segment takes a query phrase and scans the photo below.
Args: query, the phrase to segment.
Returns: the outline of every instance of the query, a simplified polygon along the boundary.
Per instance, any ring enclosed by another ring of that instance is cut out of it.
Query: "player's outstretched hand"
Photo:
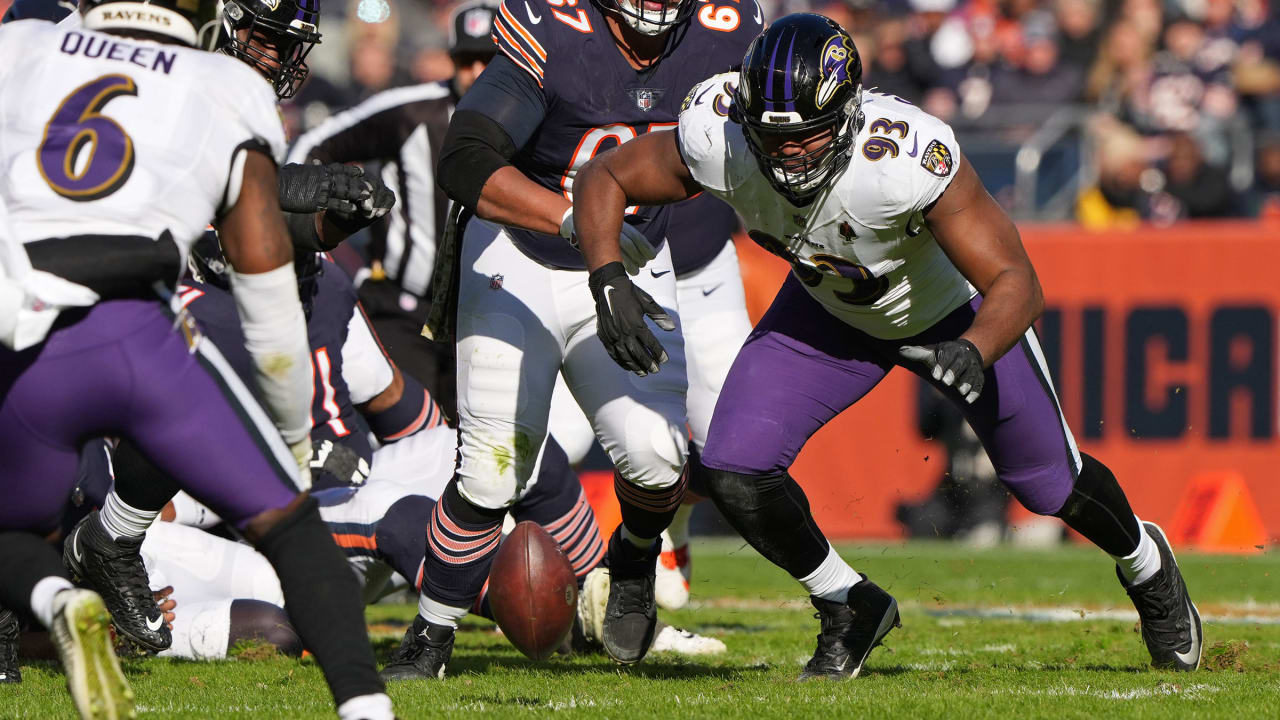
[[[642,376],[658,372],[660,364],[668,360],[668,355],[646,324],[645,317],[651,318],[658,327],[667,331],[675,330],[675,322],[649,294],[631,282],[622,263],[614,262],[605,265],[590,273],[589,286],[596,303],[599,336],[611,358],[621,367]]]
[[[984,362],[980,352],[973,343],[963,339],[924,346],[902,346],[899,351],[901,356],[906,360],[923,364],[930,373],[933,379],[955,389],[966,402],[971,404],[977,400],[982,391],[985,377],[984,372]]]
[[[293,163],[282,166],[278,172],[279,201],[282,211],[307,214],[329,209],[354,211],[356,204],[349,196],[355,190],[356,180],[364,173],[360,168],[336,163],[324,165],[315,160],[311,163]]]
[[[623,265],[627,274],[636,276],[646,263],[656,257],[657,252],[649,242],[642,232],[624,221],[619,238],[619,243]],[[569,241],[573,246],[577,247],[574,224],[573,208],[569,207],[562,217],[560,228],[560,235]]]

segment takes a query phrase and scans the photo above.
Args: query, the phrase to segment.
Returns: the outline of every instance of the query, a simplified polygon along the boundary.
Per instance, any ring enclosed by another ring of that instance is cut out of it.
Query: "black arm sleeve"
[[[443,144],[437,169],[437,183],[451,198],[467,207],[476,208],[484,184],[495,171],[510,164],[510,160],[531,138],[546,116],[546,98],[543,90],[531,76],[500,53],[463,98],[454,114]]]

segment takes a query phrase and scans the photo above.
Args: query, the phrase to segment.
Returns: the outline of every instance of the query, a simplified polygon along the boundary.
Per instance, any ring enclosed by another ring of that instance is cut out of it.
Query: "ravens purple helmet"
[[[630,27],[643,35],[656,36],[674,28],[689,18],[696,4],[696,0],[593,0],[604,11],[617,15]]]
[[[215,49],[241,59],[255,68],[271,82],[278,97],[283,100],[294,96],[309,73],[305,58],[322,37],[317,28],[319,20],[319,0],[224,0],[221,9],[221,25],[215,44]]]
[[[734,119],[743,126],[747,143],[765,176],[778,191],[796,205],[806,205],[848,165],[853,140],[861,123],[862,63],[851,37],[835,22],[821,15],[800,13],[782,17],[752,42],[744,59],[733,105]],[[778,148],[788,145],[802,149],[798,154],[783,154]],[[830,138],[818,148],[811,147],[815,138],[820,140],[827,132]]]

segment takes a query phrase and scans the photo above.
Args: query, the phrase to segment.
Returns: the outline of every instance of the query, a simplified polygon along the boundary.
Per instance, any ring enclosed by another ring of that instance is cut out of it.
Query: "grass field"
[[[689,660],[654,654],[636,668],[620,669],[603,657],[563,658],[539,665],[527,661],[487,624],[468,625],[459,636],[447,682],[397,684],[391,691],[401,718],[508,717],[557,711],[568,716],[633,720],[672,717],[738,718],[901,717],[1021,718],[1280,718],[1280,557],[1274,551],[1253,557],[1182,555],[1180,564],[1205,621],[1205,668],[1191,675],[1152,671],[1136,627],[1136,618],[1105,557],[1091,549],[977,551],[951,545],[921,543],[841,548],[845,558],[899,598],[904,627],[890,634],[857,681],[797,684],[794,677],[812,650],[816,624],[797,584],[746,547],[725,541],[706,541],[695,546],[694,605],[664,619],[722,639],[730,650],[714,659]],[[210,663],[131,661],[126,666],[144,718],[306,718],[332,716],[328,696],[315,664],[278,658]],[[0,685],[0,718],[70,717],[72,712],[58,669],[45,663],[25,666],[22,686]],[[368,610],[379,658],[386,659],[415,610],[411,605],[381,605]]]

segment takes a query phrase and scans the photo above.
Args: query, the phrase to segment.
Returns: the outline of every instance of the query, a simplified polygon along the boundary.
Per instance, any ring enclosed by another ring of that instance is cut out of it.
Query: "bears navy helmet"
[[[862,62],[851,38],[837,23],[821,15],[800,13],[781,18],[755,39],[745,55],[733,105],[733,119],[742,125],[747,142],[761,169],[775,189],[797,205],[807,204],[848,165],[854,137],[861,123]],[[827,130],[831,139],[820,147],[797,154],[785,155],[778,152],[779,146],[821,136]]]
[[[283,100],[294,96],[310,72],[304,59],[321,38],[318,28],[319,16],[319,0],[223,0],[221,10],[221,23],[213,48],[241,59],[256,69],[271,82],[278,97]]]

